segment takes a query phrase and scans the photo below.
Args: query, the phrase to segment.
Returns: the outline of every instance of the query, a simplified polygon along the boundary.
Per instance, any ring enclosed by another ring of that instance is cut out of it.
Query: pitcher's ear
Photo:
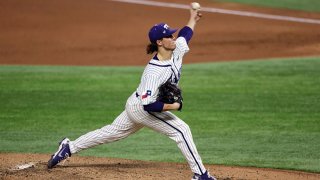
[[[160,46],[163,45],[162,40],[158,40],[157,39],[156,44]]]

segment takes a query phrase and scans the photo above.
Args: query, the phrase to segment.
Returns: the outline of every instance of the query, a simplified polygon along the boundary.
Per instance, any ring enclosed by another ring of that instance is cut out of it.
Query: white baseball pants
[[[189,126],[182,120],[169,111],[165,112],[157,113],[153,112],[151,113],[144,111],[143,106],[139,104],[136,98],[134,93],[128,100],[126,106],[125,110],[114,120],[112,124],[104,126],[100,129],[95,130],[81,136],[74,141],[70,141],[70,149],[72,154],[76,153],[84,149],[86,149],[102,144],[113,142],[127,137],[131,134],[136,132],[143,127],[147,127],[152,129],[167,136],[176,142],[182,153],[188,162],[191,169],[194,173],[203,174],[206,170],[203,164],[200,156],[193,141],[192,135]]]

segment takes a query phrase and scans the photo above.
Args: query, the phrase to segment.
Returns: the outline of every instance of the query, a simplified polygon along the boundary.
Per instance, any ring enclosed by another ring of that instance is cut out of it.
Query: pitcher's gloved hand
[[[175,102],[179,103],[180,105],[179,109],[177,110],[181,111],[183,102],[183,98],[181,93],[181,89],[176,85],[172,83],[169,81],[167,81],[167,82],[160,86],[159,89],[159,93],[157,99],[157,100],[167,104],[172,104]]]

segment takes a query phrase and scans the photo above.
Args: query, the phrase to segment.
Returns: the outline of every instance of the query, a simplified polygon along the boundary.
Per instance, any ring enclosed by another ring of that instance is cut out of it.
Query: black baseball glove
[[[177,85],[173,84],[169,81],[165,82],[167,83],[162,84],[159,88],[159,93],[157,99],[157,100],[167,104],[173,104],[174,102],[178,102],[180,105],[179,109],[177,110],[181,111],[182,107],[183,98],[181,92],[181,90]]]

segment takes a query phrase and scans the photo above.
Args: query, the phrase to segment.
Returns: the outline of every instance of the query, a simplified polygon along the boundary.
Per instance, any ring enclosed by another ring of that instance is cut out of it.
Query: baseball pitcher
[[[190,17],[188,23],[178,32],[177,39],[174,35],[178,29],[173,29],[164,23],[160,23],[153,26],[148,33],[149,37],[150,43],[147,47],[147,53],[154,55],[148,63],[143,72],[140,83],[137,88],[128,99],[126,103],[125,110],[110,124],[81,136],[73,141],[66,138],[61,141],[58,149],[52,156],[48,162],[48,168],[52,168],[63,160],[80,151],[86,149],[102,144],[110,143],[125,138],[141,129],[143,127],[147,127],[167,136],[171,139],[176,142],[194,174],[192,179],[213,180],[216,178],[210,176],[203,164],[200,156],[194,143],[189,126],[182,120],[169,111],[182,110],[182,100],[181,91],[177,86],[181,76],[181,70],[184,56],[189,50],[188,44],[192,37],[195,26],[201,17],[199,10],[192,4],[190,7]]]

